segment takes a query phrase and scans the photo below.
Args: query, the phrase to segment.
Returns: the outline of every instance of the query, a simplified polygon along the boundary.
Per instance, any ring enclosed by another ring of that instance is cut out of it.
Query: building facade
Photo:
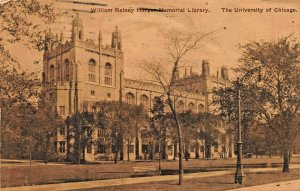
[[[74,114],[76,108],[74,100],[78,100],[79,111],[83,111],[83,107],[91,107],[95,102],[104,101],[122,101],[130,104],[141,105],[148,110],[152,107],[154,98],[163,95],[162,87],[157,84],[124,78],[124,53],[122,49],[122,42],[121,33],[117,26],[112,33],[111,45],[103,45],[101,31],[99,33],[97,43],[93,40],[85,38],[85,34],[83,22],[78,16],[73,19],[71,41],[65,41],[63,32],[58,40],[58,34],[55,42],[51,42],[50,37],[47,41],[46,48],[44,53],[43,70],[42,78],[44,82],[51,85],[55,91],[47,96],[55,109],[64,119]],[[178,74],[177,79],[192,91],[186,96],[178,98],[175,106],[178,112],[182,112],[190,110],[195,113],[206,112],[210,110],[209,104],[212,99],[212,91],[216,88],[223,87],[229,84],[228,71],[224,66],[221,70],[221,74],[211,75],[208,61],[204,60],[202,63],[202,69],[201,73],[193,72],[192,68],[186,69],[183,77]],[[137,139],[130,148],[130,159],[144,159],[144,150],[147,145],[147,141],[143,141],[143,133],[139,132]],[[111,154],[100,148],[96,144],[91,147],[86,149],[85,154],[87,160],[108,160],[112,158]],[[55,149],[61,158],[66,158],[67,147],[66,132],[60,132],[55,139]],[[225,144],[227,148],[229,143],[220,143],[212,145],[214,157],[218,157],[233,150],[224,151]],[[204,155],[204,151],[199,146],[195,147],[191,146],[190,153],[192,157],[200,157]],[[176,146],[168,143],[168,159],[174,158]],[[105,132],[100,129],[94,133],[98,137],[105,136]],[[127,158],[125,150],[123,159]]]

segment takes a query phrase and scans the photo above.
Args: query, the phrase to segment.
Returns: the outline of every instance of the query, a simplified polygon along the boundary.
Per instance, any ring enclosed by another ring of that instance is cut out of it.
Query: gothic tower
[[[81,18],[79,18],[79,14],[77,13],[76,17],[72,22],[72,41],[74,42],[79,41],[83,41],[84,37],[84,33],[83,22]]]
[[[122,50],[121,34],[121,33],[118,29],[118,25],[117,27],[116,25],[115,30],[112,34],[111,48],[113,48],[120,51]]]

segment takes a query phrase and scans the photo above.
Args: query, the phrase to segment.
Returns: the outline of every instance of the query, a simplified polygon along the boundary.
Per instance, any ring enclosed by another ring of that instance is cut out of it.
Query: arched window
[[[112,65],[110,63],[106,63],[105,66],[105,71],[104,75],[105,79],[105,84],[108,85],[112,85]]]
[[[135,104],[135,97],[132,93],[128,92],[130,93],[127,93],[125,97],[126,99],[126,103],[131,104],[133,104],[131,105]]]
[[[82,32],[80,30],[78,36],[79,40],[81,40],[82,36]]]
[[[143,108],[147,108],[148,106],[149,101],[148,96],[144,95],[143,94],[140,98],[140,104]]]
[[[183,101],[179,101],[177,104],[177,111],[180,112],[184,112],[184,102]]]
[[[65,68],[65,81],[70,81],[70,63],[68,59],[67,58],[64,62]]]
[[[46,73],[42,72],[42,82],[45,82],[46,79],[45,74]]]
[[[96,68],[96,61],[94,59],[90,59],[88,65],[88,74],[89,82],[96,82],[96,76],[95,78]]]
[[[204,111],[204,105],[203,104],[199,104],[198,107],[198,113],[203,113]]]
[[[55,69],[54,65],[51,65],[50,68],[50,81],[53,85],[55,81],[54,77],[55,73]]]
[[[195,110],[195,104],[191,102],[188,104],[188,110],[192,112],[196,111]]]

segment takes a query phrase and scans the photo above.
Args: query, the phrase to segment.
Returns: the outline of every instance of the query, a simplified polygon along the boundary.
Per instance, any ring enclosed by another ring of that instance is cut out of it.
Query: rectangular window
[[[94,96],[95,96],[95,91],[93,90],[91,90],[91,95]]]
[[[172,145],[168,145],[168,150],[170,155],[173,155],[173,146]]]
[[[64,80],[69,81],[69,77],[70,79],[69,74],[66,74],[65,78],[66,76],[66,79]]]
[[[214,152],[218,152],[218,144],[215,144],[214,147]]]
[[[57,142],[54,142],[53,149],[54,153],[57,153]]]
[[[142,144],[142,152],[144,153],[148,153],[148,145]]]
[[[156,144],[155,147],[155,152],[158,153],[159,153],[159,144]]]
[[[112,81],[110,77],[105,77],[105,84],[108,85],[112,85]]]
[[[59,152],[61,153],[65,153],[65,142],[59,142]]]
[[[115,153],[117,148],[116,149],[116,145],[112,145],[111,148],[111,152],[114,153]]]
[[[65,115],[65,106],[59,106],[59,114],[61,115]]]
[[[225,152],[226,150],[225,146],[222,146],[222,152]]]
[[[95,82],[96,80],[95,75],[93,74],[88,74],[89,82]]]
[[[190,148],[190,152],[195,152],[195,146],[191,146]]]
[[[203,152],[204,152],[204,146],[201,146],[200,151]]]
[[[107,93],[107,98],[111,98],[111,93]]]
[[[98,153],[106,153],[106,146],[102,144],[99,144],[98,147]]]
[[[129,150],[130,153],[134,153],[134,145],[130,145]]]
[[[88,143],[87,144],[87,153],[92,153],[92,143],[90,142]]]
[[[65,127],[63,126],[59,128],[59,131],[60,135],[65,135]]]
[[[98,137],[104,138],[106,135],[106,130],[99,129],[98,132]]]

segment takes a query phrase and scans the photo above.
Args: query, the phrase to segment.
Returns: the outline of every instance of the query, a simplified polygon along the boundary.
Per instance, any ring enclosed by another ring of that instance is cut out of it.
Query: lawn
[[[1,165],[1,187],[6,187],[30,185],[57,183],[77,181],[93,180],[110,179],[130,177],[133,175],[133,167],[138,166],[154,166],[159,164],[155,161],[151,162],[124,162],[126,161],[115,164],[111,163],[87,164],[83,165],[67,164],[60,163],[60,165],[50,164],[44,165],[40,163],[33,163],[32,167],[26,166],[20,166],[14,163],[10,164]],[[230,159],[206,160],[199,159],[186,161],[184,163],[185,169],[191,170],[198,169],[202,171],[223,170],[231,169],[235,168],[236,159]],[[282,158],[261,158],[253,159],[244,159],[243,162],[245,168],[250,167],[254,167],[258,164],[275,163],[282,163]],[[178,168],[178,161],[164,161],[162,164],[162,169],[174,170]],[[292,163],[300,162],[298,158],[293,158]]]
[[[278,182],[298,179],[300,178],[299,169],[295,169],[288,173],[283,173],[280,171],[267,172],[255,173],[251,173],[246,175],[246,182],[242,185],[238,185],[233,183],[234,179],[234,175],[228,175],[215,177],[211,177],[195,179],[189,179],[185,181],[183,186],[178,186],[178,181],[153,182],[151,183],[135,184],[118,186],[97,188],[90,189],[76,190],[77,191],[117,191],[115,190],[122,191],[155,191],[159,190],[160,191],[196,191],[200,190],[207,191],[217,191],[237,188],[265,184],[274,182]]]

